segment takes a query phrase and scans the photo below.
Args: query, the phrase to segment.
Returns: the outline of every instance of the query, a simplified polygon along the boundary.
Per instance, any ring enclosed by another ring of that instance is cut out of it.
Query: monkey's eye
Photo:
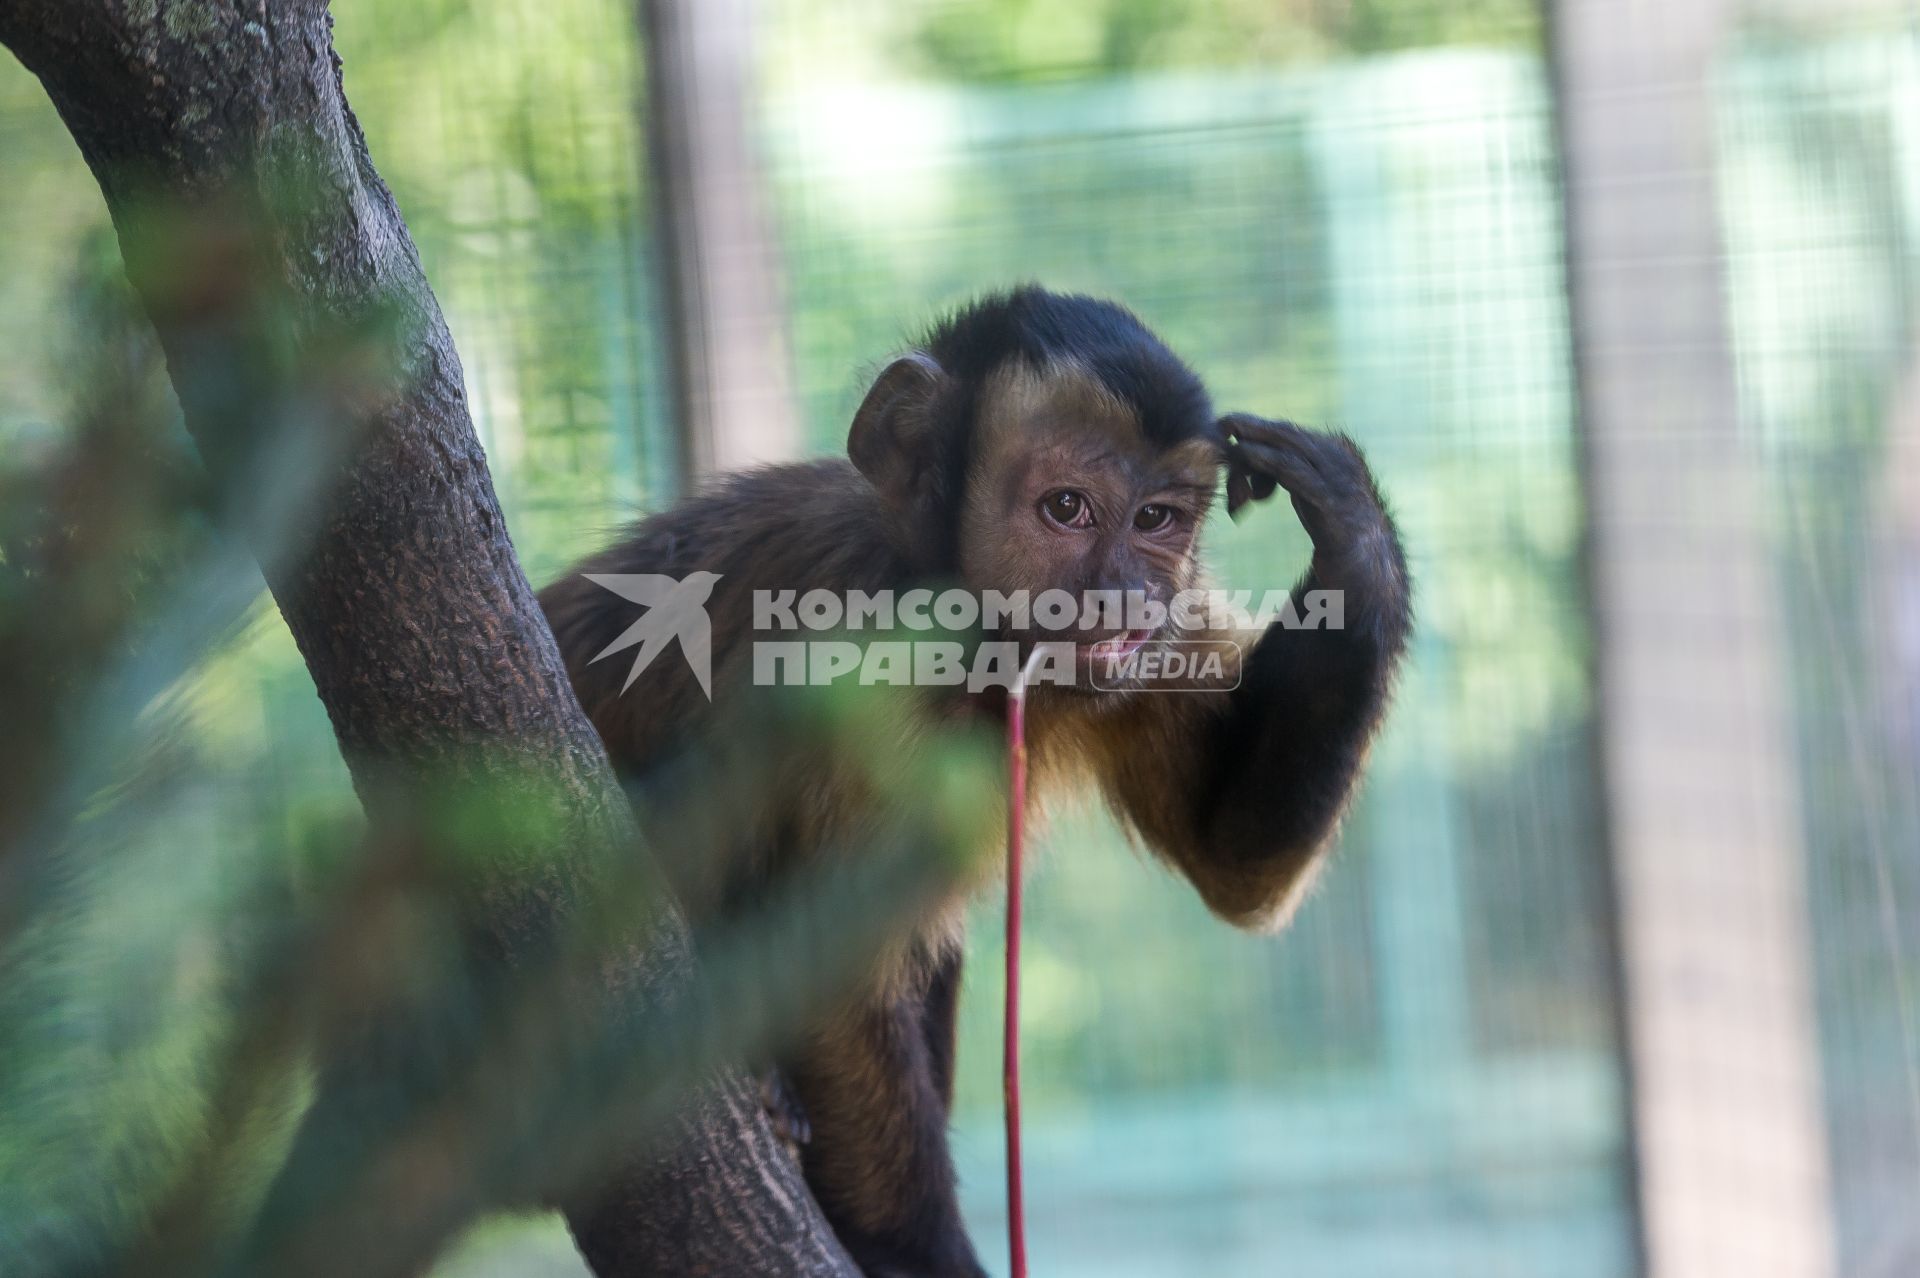
[[[1151,533],[1165,531],[1173,523],[1175,516],[1173,508],[1164,504],[1150,503],[1141,507],[1136,513],[1133,522],[1137,530]]]
[[[1042,498],[1040,507],[1044,515],[1052,522],[1067,528],[1084,528],[1093,525],[1091,504],[1083,494],[1074,490],[1062,489],[1051,493]]]

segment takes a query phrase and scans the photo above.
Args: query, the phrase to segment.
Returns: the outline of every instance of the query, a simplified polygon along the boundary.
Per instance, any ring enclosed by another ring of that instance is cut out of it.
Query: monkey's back
[[[588,579],[586,574],[655,574],[679,580],[701,570],[719,575],[705,606],[712,634],[713,705],[740,697],[751,676],[754,592],[899,589],[907,582],[908,566],[895,546],[886,512],[872,488],[844,458],[756,469],[725,476],[693,497],[634,525],[612,545],[571,568],[538,594],[577,694],[623,772],[641,775],[712,706],[685,658],[664,652],[623,689],[632,663],[616,654],[596,663],[593,659],[642,615],[635,605]]]

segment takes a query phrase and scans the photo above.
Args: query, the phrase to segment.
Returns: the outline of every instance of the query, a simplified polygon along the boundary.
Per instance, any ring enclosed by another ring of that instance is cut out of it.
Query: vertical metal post
[[[645,46],[651,192],[667,315],[669,358],[683,488],[716,471],[795,456],[801,450],[775,241],[770,233],[760,165],[751,140],[753,68],[750,0],[641,0],[639,7]]]
[[[1713,60],[1722,45],[1732,0],[1557,0],[1553,37],[1566,181],[1567,255],[1580,383],[1605,778],[1616,882],[1642,1227],[1651,1278],[1830,1278],[1836,1265],[1832,1225],[1782,613],[1766,548],[1759,463],[1739,430],[1714,175]]]

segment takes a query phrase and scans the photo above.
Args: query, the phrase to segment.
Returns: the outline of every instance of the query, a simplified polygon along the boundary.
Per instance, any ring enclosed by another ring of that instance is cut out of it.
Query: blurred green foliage
[[[1001,822],[980,797],[998,785],[1002,761],[991,735],[926,728],[881,688],[769,689],[730,705],[737,716],[643,800],[649,834],[695,865],[737,842],[791,759],[831,759],[839,782],[887,798],[843,846],[784,879],[750,909],[687,935],[663,922],[662,857],[593,834],[578,789],[518,740],[453,743],[395,777],[363,753],[355,775],[381,819],[364,831],[348,794],[276,784],[265,750],[234,749],[218,683],[261,587],[251,555],[300,541],[335,454],[288,445],[353,445],[356,423],[328,414],[393,347],[380,325],[333,332],[317,322],[264,362],[252,341],[201,348],[175,369],[246,428],[255,464],[198,465],[173,422],[156,350],[113,263],[90,254],[73,282],[76,391],[62,430],[0,459],[0,780],[0,1207],[0,1268],[11,1274],[183,1278],[213,1273],[406,1272],[479,1206],[557,1201],[631,1157],[716,1069],[774,1051],[869,965],[898,922],[978,872]],[[141,241],[197,285],[228,262],[193,250],[252,237],[203,204],[189,222],[160,207],[140,211]],[[262,333],[288,331],[272,272],[222,278]],[[352,643],[348,615],[330,642]]]
[[[858,60],[863,75],[884,69],[943,82],[1002,82],[1095,77],[1181,69],[1271,66],[1445,45],[1525,46],[1539,39],[1539,8],[1526,0],[1116,0],[1066,5],[1036,0],[984,0],[978,3],[856,3],[828,6],[800,0],[774,0],[764,9],[780,36],[794,79],[830,79],[847,73],[846,61]]]

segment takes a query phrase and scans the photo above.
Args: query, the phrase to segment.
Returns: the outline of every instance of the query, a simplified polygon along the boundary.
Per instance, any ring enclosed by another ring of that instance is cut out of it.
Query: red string
[[[1011,1278],[1026,1278],[1020,1118],[1019,1031],[1019,978],[1023,875],[1023,831],[1026,788],[1026,759],[1024,709],[1026,681],[1039,655],[1037,648],[1010,693],[1007,718],[1010,775],[1003,1045],[1003,1090],[1006,1136],[1008,1226]]]

